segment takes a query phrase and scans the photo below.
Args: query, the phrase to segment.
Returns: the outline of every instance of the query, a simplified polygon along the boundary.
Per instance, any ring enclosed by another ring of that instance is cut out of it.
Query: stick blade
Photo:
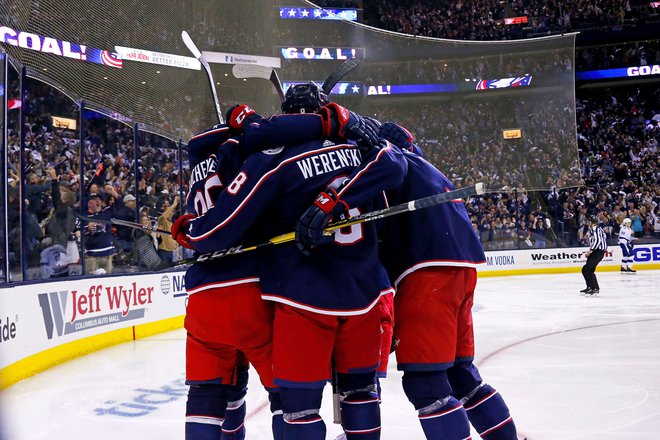
[[[192,40],[188,33],[184,30],[181,34],[181,37],[184,43],[189,50],[193,55],[195,58],[199,59],[203,56],[199,50]]]
[[[271,74],[273,69],[269,67],[253,64],[235,64],[232,68],[233,75],[237,78],[255,78],[270,79]]]
[[[475,184],[475,188],[476,192],[477,195],[481,195],[485,193],[486,192],[486,188],[483,182],[478,182],[480,183]]]
[[[326,95],[330,93],[336,84],[346,75],[354,69],[359,65],[361,60],[357,59],[350,59],[346,61],[327,77],[322,86],[322,90]]]

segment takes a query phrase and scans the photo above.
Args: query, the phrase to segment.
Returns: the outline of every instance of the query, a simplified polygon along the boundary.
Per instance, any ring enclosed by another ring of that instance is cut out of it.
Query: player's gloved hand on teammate
[[[414,142],[414,136],[408,130],[397,124],[390,122],[386,122],[381,125],[379,135],[383,138],[402,149],[412,152],[416,152],[417,148]]]
[[[226,120],[232,135],[236,135],[241,134],[246,126],[252,123],[261,121],[263,117],[257,113],[246,104],[237,104],[229,109],[226,114]]]
[[[193,214],[184,214],[177,219],[173,224],[171,230],[171,235],[174,240],[181,245],[189,249],[195,250],[187,235],[188,224],[190,220],[197,217]]]
[[[300,218],[296,225],[295,234],[296,246],[302,253],[308,256],[311,254],[311,250],[320,245],[329,243],[334,241],[334,234],[328,235],[324,235],[324,230],[332,217],[337,217],[342,213],[348,210],[348,206],[344,201],[340,200],[336,190],[330,188],[318,195],[314,202]]]
[[[193,136],[188,143],[188,152],[190,160],[195,163],[199,162],[201,158],[206,157],[213,153],[217,147],[221,145],[228,140],[231,135],[229,131],[229,126],[225,124],[218,124]]]
[[[323,133],[326,138],[335,141],[341,141],[350,140],[355,141],[362,147],[373,148],[379,146],[378,128],[373,120],[365,118],[335,103],[332,102],[322,107],[318,112],[322,119],[323,129]]]

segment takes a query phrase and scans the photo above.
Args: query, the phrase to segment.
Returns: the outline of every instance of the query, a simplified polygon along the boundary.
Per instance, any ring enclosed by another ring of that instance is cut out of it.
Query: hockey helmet
[[[284,114],[305,113],[313,113],[317,111],[323,106],[329,103],[330,101],[319,85],[313,82],[297,84],[291,86],[287,89],[284,100],[281,105],[282,110]]]
[[[630,218],[626,218],[622,221],[622,225],[627,226],[625,227],[630,227],[632,223],[631,219]]]

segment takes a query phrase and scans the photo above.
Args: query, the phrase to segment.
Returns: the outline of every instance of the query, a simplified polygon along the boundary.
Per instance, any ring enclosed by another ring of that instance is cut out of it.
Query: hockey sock
[[[247,369],[239,369],[237,373],[236,381],[235,385],[229,386],[227,397],[228,401],[225,413],[225,418],[222,427],[222,440],[243,440],[245,437],[245,428],[244,423],[246,412],[246,404],[244,399],[247,392],[247,385],[249,376]]]
[[[517,435],[516,428],[507,406],[500,394],[488,384],[482,383],[474,392],[469,395],[467,400],[463,402],[470,422],[484,440],[517,440]]]
[[[227,403],[227,396],[228,386],[216,384],[195,384],[190,386],[186,407],[185,438],[189,440],[216,440],[221,438],[222,427]]]
[[[338,374],[338,381],[341,397],[341,422],[347,439],[376,440],[380,438],[381,422],[380,416],[379,397],[375,382],[374,372],[362,374]]]
[[[326,426],[319,414],[322,397],[322,389],[298,389],[281,387],[280,391],[283,413],[283,439],[310,440],[325,440],[326,432]]]
[[[403,388],[409,400],[418,411],[420,422],[427,439],[460,440],[470,438],[470,425],[465,410],[459,401],[450,395],[451,388],[445,371],[423,372],[415,372],[405,371],[403,378]]]
[[[275,388],[267,389],[269,394],[270,408],[272,415],[272,424],[273,440],[283,440],[283,427],[284,423],[283,416],[282,405],[279,392],[279,389]]]
[[[222,440],[243,440],[245,437],[245,428],[244,423],[246,412],[246,404],[244,399],[239,399],[241,400],[228,402],[224,422],[222,426]]]
[[[517,440],[516,428],[510,415],[508,407],[501,396],[489,385],[484,383],[477,368],[470,361],[458,362],[448,370],[448,375],[454,396],[459,399],[465,408],[470,422],[480,435],[483,440]]]

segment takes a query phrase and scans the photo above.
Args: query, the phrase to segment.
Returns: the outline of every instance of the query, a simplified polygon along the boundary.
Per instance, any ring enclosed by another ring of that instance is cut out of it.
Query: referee
[[[594,216],[589,216],[587,221],[589,228],[588,232],[590,248],[585,254],[587,255],[587,260],[585,264],[582,268],[582,273],[588,287],[580,292],[587,296],[592,296],[599,293],[599,287],[595,272],[597,266],[603,258],[607,247],[606,236],[602,228],[598,224],[598,219]]]

